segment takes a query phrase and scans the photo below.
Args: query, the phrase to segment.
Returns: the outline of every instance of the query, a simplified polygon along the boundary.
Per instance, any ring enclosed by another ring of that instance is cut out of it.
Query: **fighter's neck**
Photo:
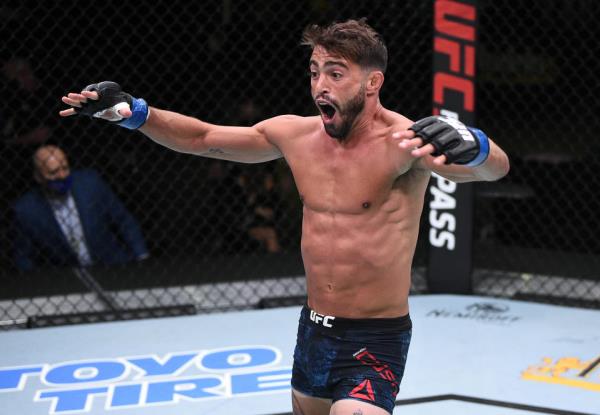
[[[365,102],[365,107],[354,123],[345,141],[346,142],[357,142],[363,140],[369,136],[368,132],[373,129],[374,126],[380,117],[380,113],[385,110],[378,99],[370,104]]]

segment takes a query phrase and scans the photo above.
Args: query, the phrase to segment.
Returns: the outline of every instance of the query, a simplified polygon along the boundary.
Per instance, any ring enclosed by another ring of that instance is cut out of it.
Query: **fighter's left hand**
[[[431,116],[420,120],[413,124],[407,131],[396,133],[392,137],[403,140],[398,145],[402,148],[408,149],[412,148],[411,154],[415,157],[421,157],[428,155],[435,157],[433,163],[437,165],[448,164],[458,164],[473,167],[479,166],[485,162],[490,152],[490,146],[488,138],[483,131],[472,127],[468,127],[456,119],[440,116]]]
[[[392,134],[393,139],[399,140],[398,146],[405,150],[410,150],[410,153],[413,157],[418,158],[431,154],[435,151],[435,147],[431,144],[424,144],[423,139],[415,135],[415,132],[411,130],[406,130],[404,131],[396,132]],[[446,160],[446,156],[442,154],[433,159],[433,163],[440,166],[444,164]]]

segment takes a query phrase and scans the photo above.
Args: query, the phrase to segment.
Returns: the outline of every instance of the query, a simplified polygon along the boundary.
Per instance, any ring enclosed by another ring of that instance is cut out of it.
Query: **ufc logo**
[[[436,0],[435,4],[434,25],[435,29],[434,46],[434,51],[438,57],[445,57],[446,61],[446,71],[436,71],[434,75],[434,104],[447,108],[447,103],[445,94],[447,90],[452,90],[463,96],[462,108],[468,112],[473,112],[475,104],[475,89],[473,79],[475,72],[475,66],[476,14],[476,9],[474,5],[459,1],[451,0]],[[440,114],[440,108],[434,108],[434,114]]]
[[[335,318],[336,317],[324,315],[315,312],[315,311],[311,310],[310,313],[310,318],[314,323],[322,325],[329,328],[333,327],[331,323]]]

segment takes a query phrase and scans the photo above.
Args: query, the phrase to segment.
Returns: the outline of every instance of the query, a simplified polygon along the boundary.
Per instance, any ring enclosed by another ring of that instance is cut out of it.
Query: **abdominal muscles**
[[[408,313],[407,297],[410,286],[410,271],[418,232],[420,211],[404,211],[400,208],[391,210],[374,206],[369,211],[346,213],[313,210],[305,205],[303,223],[302,252],[307,279],[308,302],[311,308],[322,314],[352,318],[398,317]]]

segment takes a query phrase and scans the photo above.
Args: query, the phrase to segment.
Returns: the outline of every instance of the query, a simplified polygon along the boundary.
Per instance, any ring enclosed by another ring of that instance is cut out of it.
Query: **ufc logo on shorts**
[[[336,318],[332,316],[328,316],[317,313],[311,309],[310,314],[310,318],[314,323],[324,325],[322,326],[330,328],[334,326],[330,323]]]

